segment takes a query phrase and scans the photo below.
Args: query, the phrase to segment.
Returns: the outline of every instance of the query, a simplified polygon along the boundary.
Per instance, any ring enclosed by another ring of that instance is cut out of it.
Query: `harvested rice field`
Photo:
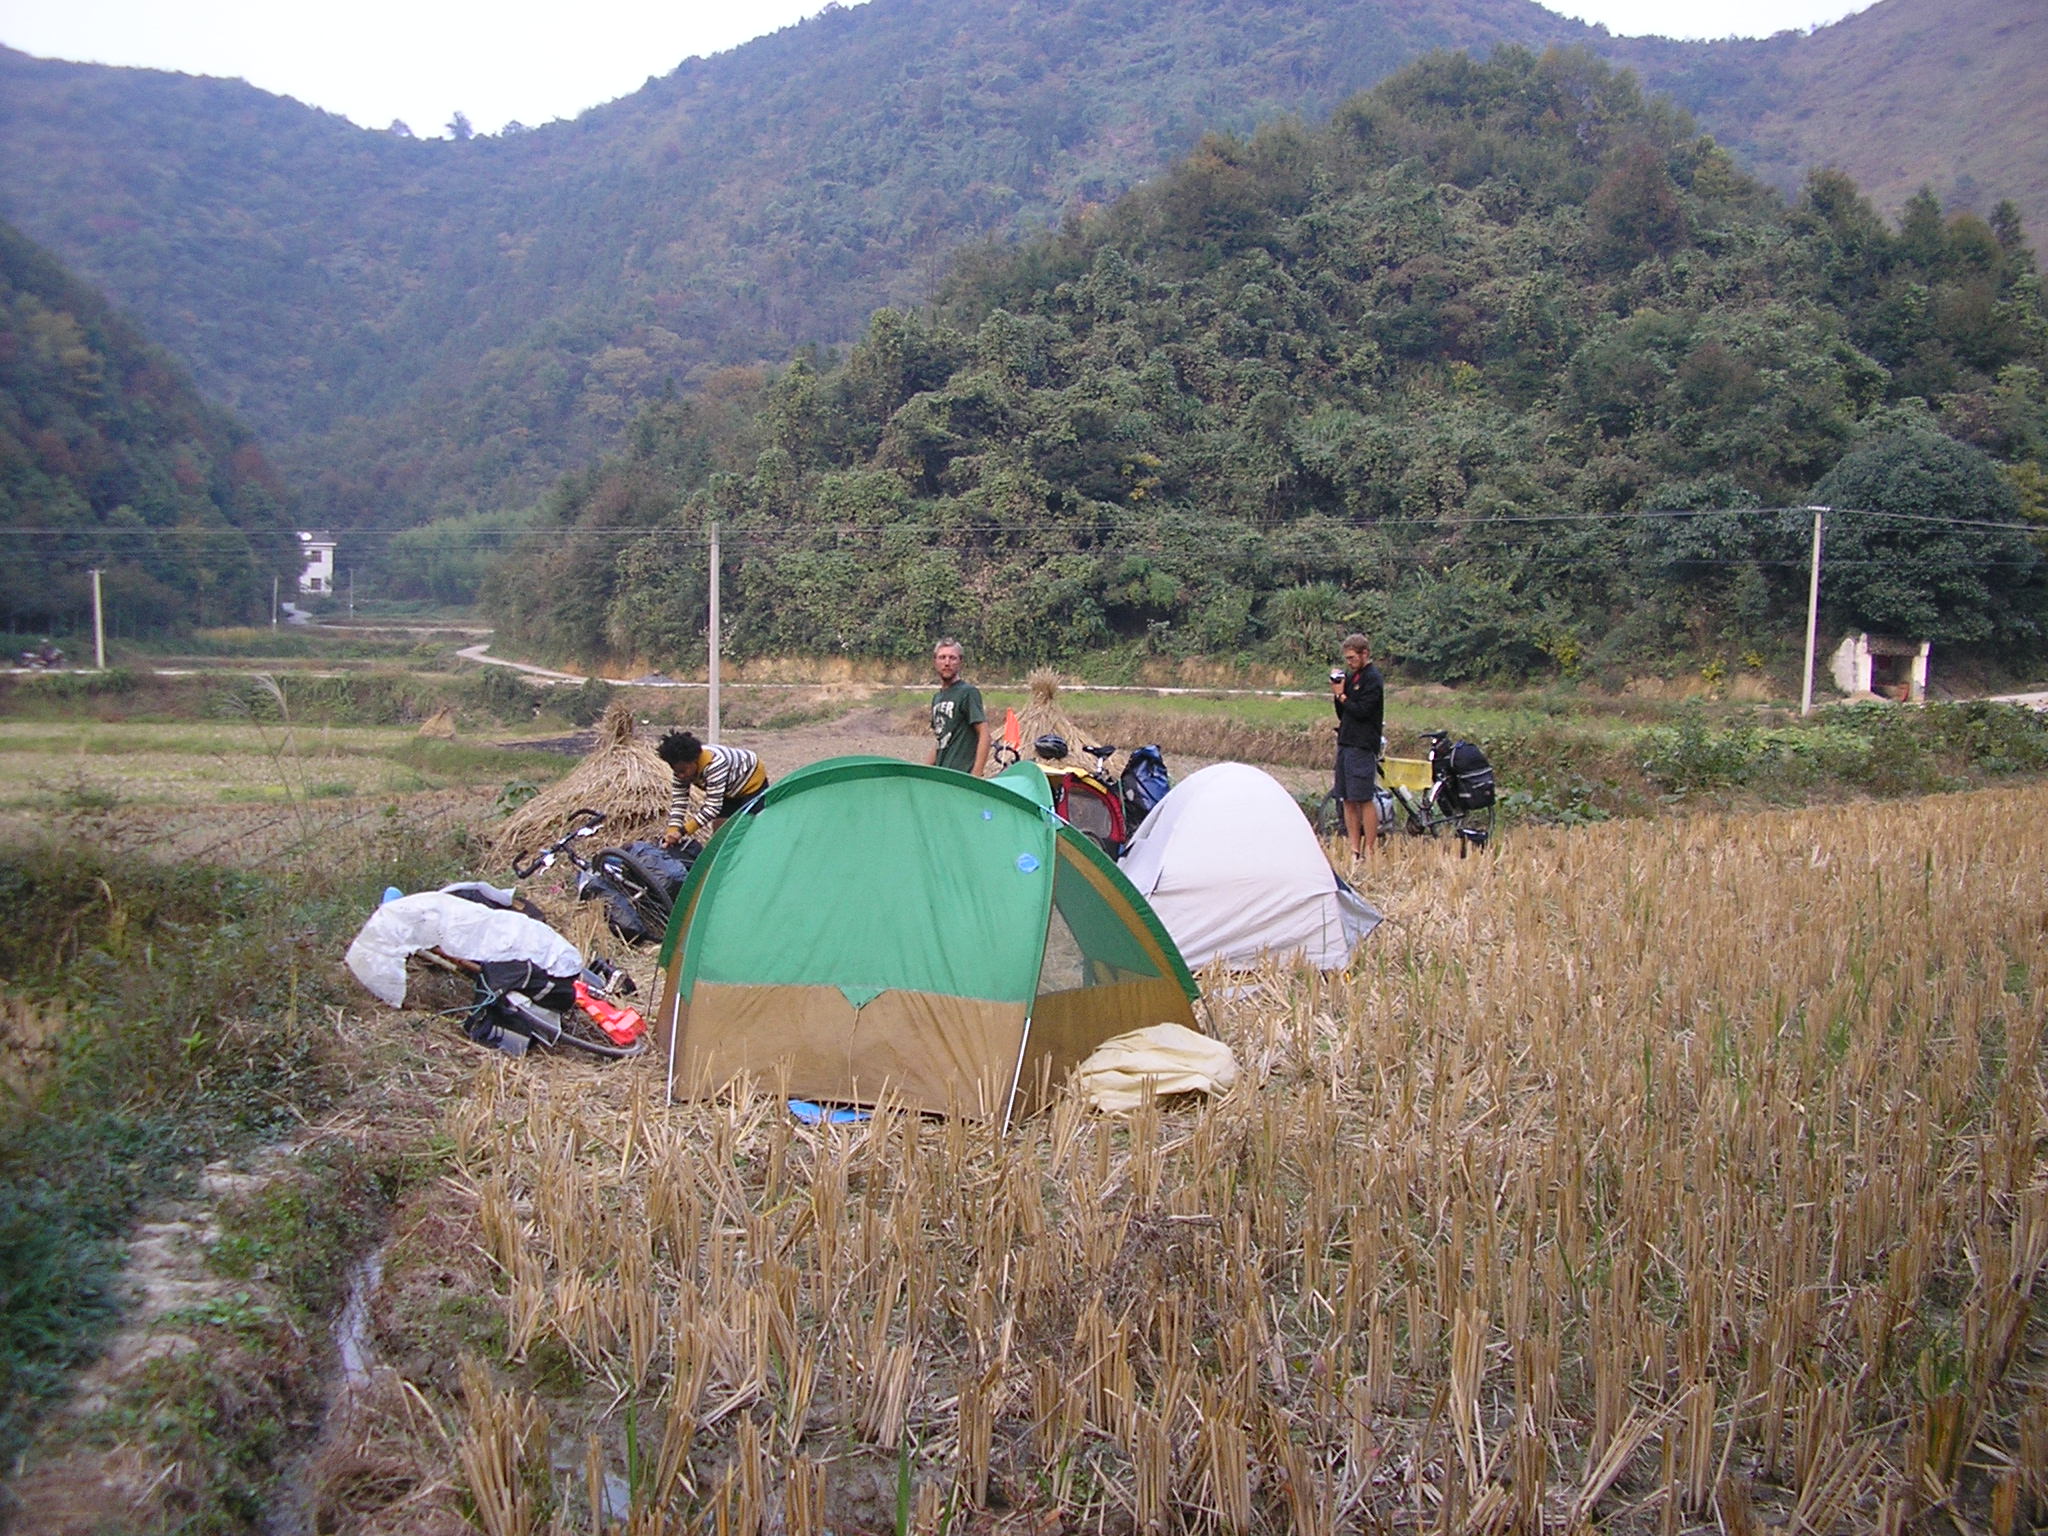
[[[356,1533],[725,1532],[2020,1532],[2048,1518],[2048,1335],[2034,1306],[2048,1262],[2048,1117],[2042,1057],[2048,928],[2048,789],[2039,786],[1883,803],[1514,832],[1483,858],[1413,843],[1382,851],[1365,884],[1389,917],[1346,975],[1208,976],[1209,1019],[1244,1069],[1228,1096],[1101,1118],[1072,1098],[1012,1131],[883,1111],[859,1127],[803,1128],[772,1093],[665,1106],[655,1063],[504,1062],[450,1044],[445,1023],[384,1013],[350,1024],[368,1058],[431,1060],[437,1080],[415,1134],[440,1166],[395,1213],[362,1343],[367,1365],[337,1389],[300,1489],[309,1530]]]

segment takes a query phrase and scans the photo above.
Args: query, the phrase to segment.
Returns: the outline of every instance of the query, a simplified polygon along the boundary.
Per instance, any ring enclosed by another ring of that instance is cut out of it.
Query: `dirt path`
[[[220,1237],[219,1211],[224,1201],[247,1197],[290,1160],[290,1148],[268,1146],[240,1165],[225,1161],[207,1166],[193,1197],[164,1203],[131,1234],[122,1282],[126,1298],[122,1322],[98,1358],[78,1372],[70,1397],[53,1413],[7,1487],[0,1518],[11,1530],[43,1536],[93,1536],[106,1531],[135,1529],[149,1517],[171,1470],[134,1443],[103,1444],[94,1424],[140,1391],[162,1364],[193,1355],[205,1347],[189,1323],[211,1308],[233,1303],[246,1287],[209,1267],[207,1254]]]
[[[489,641],[461,648],[456,654],[459,658],[478,664],[511,669],[525,675],[552,682],[579,684],[589,680],[584,676],[488,655]]]

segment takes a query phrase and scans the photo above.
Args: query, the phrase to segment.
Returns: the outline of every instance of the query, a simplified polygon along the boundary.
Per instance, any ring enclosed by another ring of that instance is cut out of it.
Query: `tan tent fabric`
[[[1192,1022],[1191,1006],[1178,986],[1166,977],[1131,977],[1112,984],[1041,994],[1036,1002],[1020,1085],[1019,1114],[1030,1114],[1043,1107],[1037,1087],[1043,1081],[1048,1091],[1057,1091],[1096,1046],[1130,1019],[1147,1017]]]
[[[703,983],[689,1007],[670,1010],[668,1020],[681,1024],[674,1054],[677,1090],[694,1097],[714,1093],[737,1077],[748,1076],[799,1097],[841,1102],[873,1102],[886,1096],[912,1109],[1003,1115],[1025,1023],[1020,1006],[897,990],[885,992],[857,1011],[837,988]]]
[[[1141,1104],[1148,1083],[1156,1096],[1195,1091],[1213,1095],[1226,1092],[1235,1082],[1239,1068],[1227,1044],[1178,1025],[1166,1023],[1116,1036],[1099,1046],[1080,1067],[1081,1086],[1095,1108],[1106,1113],[1125,1113]]]

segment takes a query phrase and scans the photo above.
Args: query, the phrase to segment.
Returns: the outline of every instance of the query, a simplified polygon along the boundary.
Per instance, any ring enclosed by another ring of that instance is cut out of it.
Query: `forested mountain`
[[[1916,198],[1894,230],[1843,176],[1820,174],[1792,208],[1671,111],[1586,54],[1505,50],[1488,63],[1436,54],[1341,108],[1320,132],[1282,121],[1243,141],[1212,137],[1165,177],[1051,236],[963,263],[934,314],[884,310],[837,368],[796,361],[747,403],[744,389],[657,406],[633,428],[627,452],[559,487],[540,531],[493,585],[490,605],[511,638],[567,656],[672,663],[702,654],[707,524],[717,521],[728,551],[723,608],[733,651],[918,655],[936,632],[959,632],[983,657],[1015,662],[1125,652],[1320,655],[1343,625],[1364,621],[1409,668],[1443,680],[1626,669],[1678,651],[1760,666],[1801,634],[1808,516],[1758,511],[1825,499],[1841,508],[1826,588],[1831,616],[2018,657],[2041,654],[2048,603],[2041,552],[2026,535],[1947,524],[2040,515],[2048,452],[2048,322],[2038,273],[2010,208],[1991,223]]]
[[[187,624],[249,621],[268,611],[274,575],[295,577],[298,545],[279,480],[247,430],[201,399],[183,368],[18,231],[0,223],[0,627],[17,632],[76,628],[89,612],[88,571],[100,567],[109,613],[122,631],[135,633]]]
[[[918,303],[961,243],[1048,228],[1158,172],[1211,128],[1240,132],[1290,112],[1312,121],[1425,49],[1584,44],[1633,65],[1794,187],[1811,155],[1854,158],[1874,144],[1941,191],[2048,210],[2035,90],[1955,96],[1947,77],[2040,79],[2048,28],[2030,0],[1892,0],[1814,35],[1705,45],[1616,40],[1522,0],[874,0],[680,68],[573,122],[456,143],[374,133],[233,82],[40,61],[0,49],[0,214],[13,218],[135,314],[258,432],[309,499],[309,517],[345,528],[525,502],[556,473],[607,447],[645,399],[810,342],[848,342],[876,306]]]

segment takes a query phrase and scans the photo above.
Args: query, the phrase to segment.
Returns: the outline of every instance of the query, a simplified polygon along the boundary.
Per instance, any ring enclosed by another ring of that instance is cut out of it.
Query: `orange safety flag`
[[[1021,751],[1021,724],[1014,708],[1006,708],[1003,730],[1003,743],[1014,751]]]

